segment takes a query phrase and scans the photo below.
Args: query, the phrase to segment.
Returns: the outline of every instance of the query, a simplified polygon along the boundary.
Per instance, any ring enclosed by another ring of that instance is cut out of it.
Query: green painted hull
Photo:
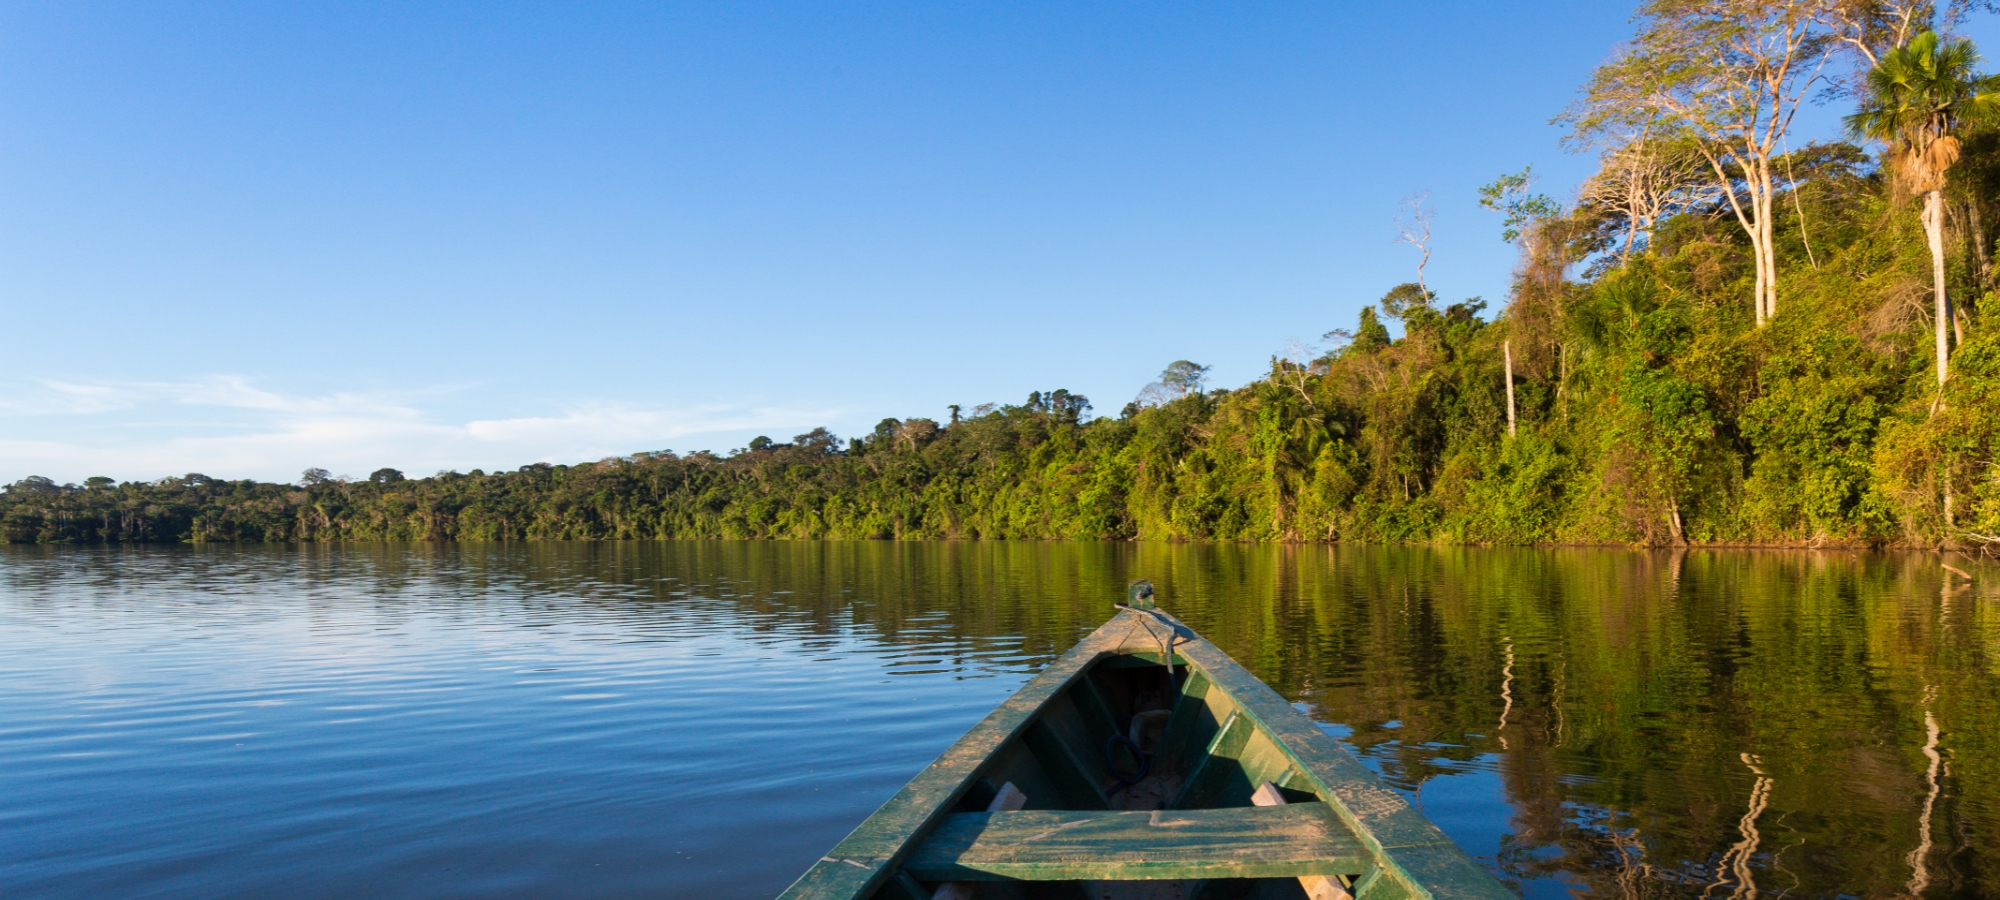
[[[1225,654],[1164,613],[1124,609],[1022,688],[942,754],[781,895],[782,900],[926,900],[945,882],[979,897],[1175,897],[1206,900],[1308,896],[1299,879],[1325,875],[1359,899],[1418,898],[1499,900],[1513,896],[1440,831],[1313,723]],[[1139,759],[1117,735],[1132,737],[1135,714],[1149,726],[1136,735],[1151,753],[1149,770],[1139,779]],[[1010,783],[1027,797],[1020,811],[986,811],[997,790]],[[1252,794],[1268,782],[1288,803],[1253,806]],[[1160,662],[1164,639],[1173,640],[1173,680]]]

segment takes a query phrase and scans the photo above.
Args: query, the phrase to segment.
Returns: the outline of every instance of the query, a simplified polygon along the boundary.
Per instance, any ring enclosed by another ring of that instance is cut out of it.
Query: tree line
[[[1499,178],[1478,193],[1521,255],[1505,307],[1490,314],[1480,297],[1447,303],[1422,277],[1430,257],[1428,208],[1414,196],[1398,236],[1420,252],[1415,281],[1394,286],[1316,349],[1271,358],[1267,376],[1235,389],[1209,387],[1206,367],[1178,360],[1115,416],[1091,417],[1089,399],[1065,390],[1033,392],[1023,404],[952,408],[947,421],[885,419],[870,434],[844,441],[820,428],[782,444],[764,437],[731,454],[638,453],[589,463],[407,478],[391,469],[351,482],[315,470],[293,485],[187,477],[151,482],[21,480],[0,492],[0,528],[9,542],[641,539],[661,538],[975,538],[1681,544],[2000,546],[2000,294],[1995,294],[1991,203],[2000,181],[2000,89],[1953,27],[1987,4],[1797,0],[1656,0],[1638,8],[1634,30],[1561,115],[1574,151],[1596,154],[1599,170],[1567,200],[1536,193],[1532,168]],[[1844,104],[1846,138],[1810,141],[1792,133],[1793,117],[1809,102]]]

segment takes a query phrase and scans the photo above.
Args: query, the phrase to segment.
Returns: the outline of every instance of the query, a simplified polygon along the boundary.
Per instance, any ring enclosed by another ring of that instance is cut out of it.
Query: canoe
[[[1150,602],[1150,587],[1140,583],[1112,618],[1043,671],[951,746],[787,889],[780,900],[932,900],[936,898],[1251,898],[1499,900],[1513,896],[1445,835],[1309,719],[1225,654]]]

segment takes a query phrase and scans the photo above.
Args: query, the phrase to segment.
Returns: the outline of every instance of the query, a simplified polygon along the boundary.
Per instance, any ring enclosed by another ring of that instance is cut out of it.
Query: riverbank
[[[1513,466],[1523,456],[1561,457],[1552,442],[1524,435],[1491,450],[1503,464],[1484,477],[1455,461],[1408,499],[1345,473],[1333,462],[1351,443],[1323,447],[1317,467],[1303,474],[1220,452],[1247,441],[1222,429],[1256,411],[1264,385],[1192,396],[1115,419],[1081,421],[1028,406],[998,408],[945,426],[925,420],[885,423],[875,436],[842,444],[822,431],[731,455],[643,453],[578,465],[533,464],[510,472],[445,472],[417,479],[389,469],[358,480],[314,472],[295,485],[192,475],[149,482],[62,484],[31,477],[0,490],[0,538],[9,543],[235,543],[713,539],[1087,540],[1517,546],[1981,549],[1969,531],[1913,516],[1900,523],[1881,514],[1891,498],[1874,487],[1841,531],[1818,530],[1812,518],[1773,513],[1766,482],[1737,480],[1737,492],[1682,506],[1680,523],[1645,485],[1573,463]]]
[[[814,452],[790,445],[724,456],[647,454],[578,466],[533,465],[510,473],[444,473],[428,478],[323,479],[300,485],[218,480],[196,475],[147,483],[60,485],[31,478],[0,491],[0,535],[13,544],[158,544],[700,540],[933,540],[1146,541],[1219,544],[1323,544],[1489,547],[1906,551],[1985,554],[1988,544],[1920,542],[1905,536],[1690,540],[1675,545],[1666,529],[1629,529],[1624,540],[1469,540],[1446,529],[1365,529],[1325,536],[1218,529],[1191,534],[1174,526],[1171,513],[1140,534],[1141,514],[1112,503],[1089,509],[1090,491],[1063,490],[1046,476],[1021,478],[1000,490],[968,490],[963,475],[910,472],[923,456],[901,460],[906,469],[882,465],[881,455]]]

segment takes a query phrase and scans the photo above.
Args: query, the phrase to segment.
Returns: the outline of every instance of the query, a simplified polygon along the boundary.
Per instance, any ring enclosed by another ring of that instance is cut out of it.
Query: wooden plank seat
[[[1031,811],[947,814],[901,865],[905,872],[921,881],[1066,880],[1104,880],[1111,881],[1359,875],[1375,867],[1369,851],[1326,803],[1304,803],[1281,806],[1147,811]]]
[[[1071,882],[1100,886],[1120,882],[1198,882],[1241,886],[1254,879],[1291,879],[1322,900],[1507,900],[1514,897],[1446,836],[1305,715],[1214,646],[1163,612],[1126,608],[1043,670],[902,788],[787,889],[779,900],[914,900],[971,895],[999,881]],[[1162,812],[1104,810],[1140,796],[1117,788],[1101,751],[1108,736],[1131,735],[1130,722],[1151,711],[1163,686],[1171,713],[1155,746],[1154,771],[1174,776],[1150,785],[1174,796],[1144,797],[1145,805],[1166,801]],[[1010,781],[1042,810],[976,812]],[[1291,798],[1294,802],[1254,807],[1264,781],[1271,785],[1262,801]],[[1157,677],[1168,658],[1176,665],[1170,686]],[[1160,643],[1170,628],[1174,646],[1163,660]]]

